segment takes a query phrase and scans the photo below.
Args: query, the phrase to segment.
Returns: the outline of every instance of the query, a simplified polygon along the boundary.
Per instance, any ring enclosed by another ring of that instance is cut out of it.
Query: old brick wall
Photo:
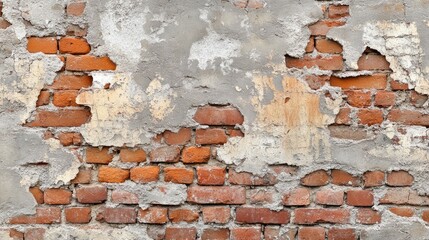
[[[164,6],[177,7],[166,2],[145,1],[146,5],[111,0],[104,3],[91,1],[24,1],[20,3],[4,0],[0,4],[0,35],[2,68],[0,72],[3,82],[0,113],[3,146],[0,150],[0,164],[5,170],[0,207],[0,239],[220,239],[248,240],[259,239],[339,240],[374,239],[427,239],[429,235],[429,189],[426,185],[429,138],[427,71],[424,52],[429,50],[413,28],[420,24],[401,17],[406,4],[400,1],[380,1],[380,16],[392,14],[393,18],[366,22],[356,29],[353,10],[369,9],[365,2],[352,4],[348,1],[307,1],[281,6],[305,17],[288,22],[271,5],[271,1],[251,0],[218,1],[193,8],[189,0],[175,12],[161,10]],[[208,31],[202,45],[187,44],[176,32],[162,39],[170,24],[192,36]],[[254,26],[274,32],[291,26],[302,39],[291,41],[288,33],[281,33],[278,39],[250,30]],[[196,10],[206,27],[182,28],[180,16],[191,17]],[[367,27],[360,52],[350,50],[359,43],[350,41],[347,32],[358,31],[359,27]],[[129,26],[146,37],[132,42],[140,44],[138,56],[122,57],[136,50],[129,41],[137,36],[125,31]],[[156,44],[168,41],[174,51],[164,55]],[[246,43],[231,26],[241,25],[250,40]],[[140,11],[152,16],[152,23],[147,15],[142,26],[132,20],[139,17]],[[429,7],[429,2],[415,0],[412,6]],[[115,18],[117,28],[106,28],[109,18]],[[418,45],[416,52],[406,50],[410,41]],[[181,68],[180,56],[184,51],[188,62]],[[263,20],[273,15],[281,17],[274,21]],[[342,37],[328,33],[345,30]],[[429,29],[427,13],[421,19]],[[280,22],[284,28],[269,28]],[[55,19],[44,20],[51,12]],[[283,44],[288,45],[282,50],[276,48]],[[213,49],[195,50],[198,46]]]

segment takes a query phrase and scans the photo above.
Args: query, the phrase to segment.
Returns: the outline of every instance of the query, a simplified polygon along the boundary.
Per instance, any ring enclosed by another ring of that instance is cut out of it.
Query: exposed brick
[[[187,228],[181,227],[167,227],[166,230],[165,236],[165,240],[194,240],[196,239],[196,235],[197,233],[196,228],[192,227]]]
[[[67,10],[66,8],[67,15],[72,16],[81,16],[84,12],[85,7],[86,3],[84,2],[72,2],[67,5]]]
[[[353,206],[358,206],[362,207],[367,206],[373,206],[374,204],[374,197],[372,191],[368,190],[348,190],[347,193],[347,204]]]
[[[274,199],[275,191],[269,189],[263,188],[259,188],[257,189],[249,189],[248,192],[248,199],[251,204],[257,204],[261,205],[273,203],[274,201]]]
[[[142,149],[136,149],[124,148],[120,150],[120,154],[119,154],[121,162],[132,162],[136,163],[145,162],[146,160],[146,152]]]
[[[215,207],[204,207],[202,208],[203,220],[205,223],[213,223],[224,224],[228,222],[229,222],[231,216],[229,207],[213,206]]]
[[[101,203],[107,200],[107,189],[105,186],[99,185],[96,185],[92,186],[86,186],[80,187],[76,190],[76,194],[77,200],[79,203],[90,204],[94,204]]]
[[[10,25],[11,27],[11,23],[10,23],[6,20],[4,18],[0,17],[0,29],[7,29]]]
[[[387,75],[385,74],[372,74],[374,75],[366,76],[348,77],[344,78],[340,78],[333,76],[330,80],[330,84],[331,86],[340,87],[344,89],[385,89],[387,85]]]
[[[309,26],[309,29],[311,33],[311,35],[318,36],[326,36],[326,35],[329,31],[331,28],[341,26],[345,24],[345,22],[343,21],[333,21],[321,20]]]
[[[389,208],[389,212],[390,211],[396,215],[404,217],[412,217],[414,214],[414,209],[409,207],[393,207]]]
[[[388,70],[390,69],[390,65],[389,63],[384,56],[381,55],[365,54],[359,58],[358,63],[358,69],[361,70]]]
[[[73,207],[71,208],[66,208],[65,210],[65,214],[66,222],[71,223],[86,223],[90,222],[91,218],[91,208],[87,207]]]
[[[329,174],[324,170],[318,170],[316,171],[315,171],[306,175],[306,176],[301,179],[301,184],[305,186],[312,186],[310,187],[317,186],[321,186],[325,185],[329,183]]]
[[[342,70],[343,66],[343,61],[342,57],[338,55],[326,56],[318,56],[314,57],[306,55],[302,58],[300,58],[286,57],[286,66],[289,68],[308,68],[317,67],[322,70]]]
[[[225,107],[205,106],[198,108],[194,116],[194,120],[200,124],[209,125],[228,125],[233,126],[237,124],[240,125],[244,122],[244,118],[238,109],[229,106]]]
[[[331,137],[339,138],[342,139],[359,140],[366,139],[367,137],[367,133],[365,129],[363,128],[358,128],[341,125],[337,126],[332,125],[328,127]]]
[[[88,28],[87,27],[83,27],[83,28],[77,25],[72,25],[74,24],[67,26],[66,33],[67,35],[79,37],[83,37],[87,35]]]
[[[289,211],[285,210],[278,211],[274,211],[267,208],[240,207],[236,209],[236,222],[241,223],[251,223],[274,224],[285,224],[289,223],[290,219],[290,215]]]
[[[206,166],[202,167],[198,167],[197,170],[197,176],[198,184],[201,185],[223,185],[225,181],[225,176],[226,172],[224,167],[209,166]]]
[[[280,232],[280,228],[279,227],[271,226],[265,226],[264,229],[264,240],[294,240],[297,234],[297,229],[294,228],[290,229],[282,229],[282,232]]]
[[[305,77],[307,78],[305,79],[309,87],[314,90],[320,89],[321,87],[325,85],[325,84],[329,79],[331,77],[323,75],[321,76],[314,75],[310,75]]]
[[[381,222],[381,214],[378,212],[369,208],[359,208],[357,214],[357,216],[356,221],[359,223],[369,225],[379,223]]]
[[[244,137],[244,133],[241,130],[237,129],[227,129],[226,132],[228,136],[229,134],[229,137]]]
[[[359,123],[365,125],[369,125],[369,126],[373,125],[380,124],[382,123],[384,119],[383,117],[383,113],[381,110],[377,109],[360,109],[357,115],[359,119]]]
[[[92,78],[93,77],[84,75],[80,76],[73,75],[59,74],[54,80],[53,84],[49,87],[57,90],[78,90],[82,88],[87,88],[91,87],[92,83]]]
[[[312,209],[300,208],[294,210],[295,216],[294,223],[299,224],[306,224],[327,223],[349,223],[350,219],[350,213],[348,209]]]
[[[31,192],[34,198],[38,205],[39,204],[43,204],[44,202],[44,195],[43,191],[41,191],[39,187],[31,187],[30,189],[29,187],[30,194]]]
[[[192,169],[182,168],[171,167],[167,167],[165,168],[164,169],[164,181],[169,182],[187,184],[192,184],[194,176],[194,172]]]
[[[351,117],[350,119],[351,109],[349,108],[340,108],[339,112],[336,117],[335,119],[335,123],[338,124],[350,125],[351,123]]]
[[[426,95],[420,94],[415,91],[411,91],[410,94],[410,101],[413,106],[417,107],[421,107],[427,102],[428,98],[428,96]]]
[[[411,110],[392,109],[388,115],[388,120],[406,125],[414,125],[429,126],[429,114],[424,114],[420,112]]]
[[[356,186],[360,185],[360,181],[359,177],[351,175],[351,174],[345,171],[336,169],[332,169],[334,170],[331,170],[332,183],[337,185]]]
[[[386,184],[390,186],[410,186],[413,184],[414,178],[412,175],[405,171],[401,171],[393,171],[387,174],[387,180]]]
[[[64,37],[60,39],[59,44],[59,49],[61,53],[80,54],[84,54],[89,53],[91,49],[90,46],[86,40],[82,38],[70,37]]]
[[[164,162],[169,163],[177,162],[179,161],[180,153],[180,148],[176,146],[167,146],[163,147],[157,148],[151,151],[149,156],[151,162],[160,163]]]
[[[370,172],[365,172],[363,176],[364,184],[365,187],[371,187],[382,186],[384,183],[385,176],[384,172],[380,171],[368,171]]]
[[[200,145],[209,144],[223,144],[227,142],[227,136],[224,129],[217,128],[215,129],[197,129],[196,132],[196,138],[195,140],[196,144],[202,144]]]
[[[81,134],[76,132],[61,132],[60,134],[59,132],[58,138],[60,142],[63,146],[77,145],[81,145],[83,141],[83,138]]]
[[[322,227],[303,227],[299,229],[298,234],[298,240],[324,240],[325,238],[325,229]]]
[[[164,139],[167,144],[172,145],[183,145],[187,143],[191,140],[192,134],[192,130],[189,128],[181,128],[178,132],[166,131],[163,134]]]
[[[146,209],[139,209],[138,216],[138,220],[140,223],[159,224],[163,224],[167,222],[168,221],[167,212],[167,208],[155,207],[150,207]]]
[[[197,221],[199,217],[199,215],[198,211],[190,209],[184,208],[180,208],[176,209],[169,209],[168,214],[170,221],[174,223],[184,222],[188,222],[189,223]]]
[[[111,195],[112,201],[113,203],[130,204],[138,204],[139,200],[138,195],[134,193],[122,190],[114,190]]]
[[[332,228],[328,230],[328,240],[356,240],[356,234],[354,229],[344,229],[336,228]]]
[[[10,224],[47,224],[60,223],[61,221],[61,209],[57,207],[48,207],[46,208],[36,208],[36,214],[34,215],[22,215],[10,218]]]
[[[375,96],[375,105],[381,107],[389,107],[395,105],[395,101],[396,97],[394,92],[384,91],[378,91]]]
[[[349,6],[345,5],[329,5],[328,10],[328,17],[334,19],[345,17],[349,16]]]
[[[43,228],[30,228],[32,229],[28,229],[25,231],[24,238],[26,240],[39,240],[44,239],[45,233],[46,230]]]
[[[305,50],[306,53],[310,53],[314,51],[315,46],[315,42],[314,37],[310,37],[306,47]]]
[[[44,192],[44,203],[46,204],[57,205],[66,204],[70,204],[72,195],[71,191],[64,189],[46,189]]]
[[[310,204],[310,191],[306,188],[299,188],[292,190],[283,196],[283,204],[287,206],[305,206]]]
[[[86,184],[91,182],[92,169],[79,169],[79,171],[75,178],[70,182],[73,184]]]
[[[28,123],[27,126],[32,127],[77,127],[82,125],[87,122],[90,118],[91,114],[88,108],[82,109],[71,109],[54,111],[44,110],[36,110],[35,118],[34,121]]]
[[[53,104],[58,107],[64,107],[75,106],[79,106],[76,102],[76,98],[78,94],[78,91],[76,90],[61,90],[63,91],[58,91],[54,92],[53,99]]]
[[[113,158],[113,154],[111,153],[109,153],[109,148],[107,147],[100,148],[92,147],[87,147],[86,150],[86,163],[105,164],[107,164],[111,162]]]
[[[210,147],[200,147],[190,146],[192,147],[187,147],[183,150],[182,155],[182,161],[185,163],[207,163],[210,158],[211,154]]]
[[[261,240],[261,229],[258,227],[242,227],[240,228],[235,228],[231,229],[231,240]]]
[[[429,210],[426,210],[422,211],[422,219],[427,222],[429,222]]]
[[[116,183],[121,183],[128,179],[130,176],[130,172],[129,170],[113,167],[101,166],[98,171],[98,180],[99,182]]]
[[[277,179],[273,175],[268,173],[261,177],[252,174],[247,172],[236,172],[235,170],[231,169],[230,168],[228,180],[230,184],[238,185],[259,186],[273,185],[277,183]]]
[[[347,101],[349,105],[360,108],[367,107],[371,105],[371,92],[359,91],[360,90],[356,90],[352,91],[347,91],[343,92],[347,95]]]
[[[136,216],[137,216],[136,212],[134,208],[130,208],[121,207],[117,208],[105,208],[101,211],[97,217],[97,221],[98,219],[99,221],[103,220],[108,223],[116,223],[121,224],[121,223],[125,224],[134,223],[136,222]]]
[[[156,240],[164,240],[165,238],[165,228],[164,226],[156,225],[148,225],[146,229],[147,230],[147,234],[151,239]]]
[[[341,53],[343,50],[342,45],[335,41],[326,39],[316,39],[316,45],[315,45],[318,52],[325,53],[335,54],[336,53]]]
[[[325,189],[327,190],[319,190],[316,194],[316,198],[315,200],[317,204],[327,205],[338,206],[342,205],[344,201],[344,192],[342,191],[331,190]]]
[[[141,167],[135,167],[130,170],[130,177],[132,181],[140,183],[145,183],[150,182],[157,181],[159,177],[160,168],[157,166],[145,166]]]
[[[111,61],[109,57],[100,57],[92,56],[88,55],[78,56],[69,55],[67,58],[66,65],[66,70],[73,71],[87,71],[108,70],[114,70],[116,69],[116,65],[115,63]]]
[[[408,188],[397,188],[393,189],[389,189],[383,197],[379,199],[379,203],[382,204],[393,204],[400,205],[404,204],[411,205],[423,205],[428,206],[429,204],[429,198],[424,196],[420,196],[417,192]]]
[[[219,186],[193,186],[188,188],[187,193],[187,201],[192,203],[207,204],[244,204],[246,201],[246,197],[245,188],[241,187]]]
[[[19,231],[15,229],[10,229],[9,232],[9,236],[11,239],[12,240],[24,240],[24,233]],[[1,14],[1,10],[0,12]]]
[[[202,235],[201,240],[215,240],[213,239],[220,240],[229,240],[229,230],[225,228],[218,228],[214,229],[204,229]]]
[[[409,88],[408,84],[406,83],[402,83],[398,81],[392,80],[390,82],[390,86],[392,90],[396,91],[401,90],[408,90]]]
[[[56,54],[57,52],[57,42],[56,38],[52,37],[45,37],[41,38],[37,37],[30,37],[29,39],[28,37],[27,49],[30,53],[34,53],[41,52],[47,54]]]
[[[42,106],[44,105],[48,105],[50,101],[50,97],[51,95],[49,91],[43,90],[42,90],[39,95],[36,103],[36,107]]]

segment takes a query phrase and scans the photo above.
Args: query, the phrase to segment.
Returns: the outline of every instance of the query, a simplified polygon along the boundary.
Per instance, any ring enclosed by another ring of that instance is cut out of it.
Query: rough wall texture
[[[43,0],[0,0],[0,169],[0,239],[234,239],[238,240],[267,239],[429,239],[429,189],[428,185],[429,137],[429,10],[429,0],[359,0],[353,1],[281,0],[183,0],[179,1],[159,0]]]

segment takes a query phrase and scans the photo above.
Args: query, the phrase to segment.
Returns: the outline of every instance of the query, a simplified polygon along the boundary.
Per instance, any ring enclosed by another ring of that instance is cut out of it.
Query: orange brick
[[[140,223],[159,224],[163,224],[167,222],[168,221],[167,212],[167,208],[155,207],[149,207],[151,208],[143,209],[139,209],[138,216],[138,220]]]
[[[201,185],[223,185],[225,181],[225,176],[226,172],[224,167],[209,166],[206,166],[202,167],[198,167],[197,170],[197,176],[198,184]]]
[[[212,239],[221,240],[229,240],[229,229],[223,228],[218,228],[214,229],[204,229],[201,238],[201,240],[214,240]]]
[[[66,222],[71,223],[89,223],[91,219],[91,208],[87,207],[73,207],[71,208],[66,208],[65,211]]]
[[[73,2],[69,4],[68,3],[67,10],[67,15],[72,16],[81,16],[84,12],[84,11],[86,4],[85,2]]]
[[[326,209],[314,209],[300,208],[294,209],[295,215],[294,223],[299,224],[308,224],[331,223],[349,223],[350,219],[350,213],[348,209],[336,209],[332,208]]]
[[[146,160],[146,152],[142,149],[134,149],[124,148],[120,150],[120,154],[119,154],[121,162],[136,162],[134,163],[145,162]]]
[[[349,16],[349,6],[345,5],[329,5],[328,10],[328,17],[334,19],[345,17]]]
[[[227,136],[224,129],[218,129],[197,129],[196,132],[196,138],[195,140],[196,144],[202,144],[200,145],[209,144],[223,144],[227,142]]]
[[[71,109],[54,111],[46,110],[36,110],[35,117],[34,121],[27,123],[26,126],[33,127],[77,127],[82,125],[89,121],[91,116],[91,112],[86,108],[84,109]]]
[[[396,97],[394,92],[382,91],[378,91],[375,96],[375,105],[381,107],[389,107],[394,105],[395,103],[395,97]]]
[[[113,158],[113,154],[111,153],[109,153],[109,148],[107,147],[100,148],[92,147],[87,147],[86,150],[86,163],[105,164],[107,164],[111,162]]]
[[[388,70],[390,69],[390,65],[389,63],[384,56],[381,55],[365,54],[359,58],[358,63],[358,69],[361,70]]]
[[[387,85],[387,75],[383,74],[374,74],[369,76],[347,77],[345,78],[331,77],[330,82],[331,86],[340,87],[344,89],[385,89]]]
[[[310,37],[306,47],[305,50],[306,53],[310,53],[314,51],[315,45],[314,37]]]
[[[186,147],[183,151],[182,155],[182,159],[183,163],[207,163],[210,158],[211,154],[210,147],[197,147],[191,146],[193,147]]]
[[[198,108],[194,116],[194,120],[200,124],[209,125],[229,125],[233,126],[237,124],[240,125],[244,122],[244,118],[238,109],[228,106],[224,107],[208,106],[204,106]]]
[[[365,125],[369,125],[369,126],[382,123],[384,119],[382,111],[377,109],[360,109],[357,115],[359,119],[359,123]]]
[[[114,70],[116,69],[116,65],[115,63],[111,61],[109,57],[99,57],[87,55],[81,56],[75,56],[71,55],[67,57],[66,66],[66,70],[73,71],[87,71],[108,70]]]
[[[417,111],[410,110],[392,109],[388,115],[388,120],[392,121],[393,122],[401,123],[405,125],[414,125],[429,126],[429,114],[425,114]]]
[[[359,177],[356,177],[345,171],[336,169],[332,169],[334,170],[331,170],[332,183],[338,185],[359,186],[358,185],[360,184],[360,180]]]
[[[369,187],[382,186],[384,183],[385,176],[384,172],[380,171],[368,171],[370,172],[365,172],[363,176],[364,181],[364,185],[365,187]]]
[[[76,184],[86,184],[91,182],[91,178],[92,170],[90,169],[79,169],[79,171],[75,178],[71,181],[71,183]]]
[[[422,219],[427,222],[429,222],[429,210],[424,210],[422,213]]]
[[[347,91],[343,92],[347,95],[347,101],[349,105],[360,108],[367,107],[371,105],[371,94],[370,92],[358,91],[355,90],[351,91]]]
[[[160,168],[157,166],[145,166],[141,167],[135,167],[130,170],[130,177],[132,181],[140,183],[145,183],[150,182],[157,181],[159,177]]]
[[[78,91],[76,90],[65,90],[61,91],[58,91],[54,92],[53,99],[53,104],[58,107],[64,107],[75,106],[79,106],[76,102],[76,98],[78,94]]]
[[[80,54],[84,54],[89,53],[91,49],[90,46],[86,40],[82,38],[68,37],[64,37],[59,40],[59,49],[60,53]]]
[[[71,202],[71,198],[72,194],[71,191],[64,189],[48,189],[44,191],[44,203],[47,204],[57,205],[66,204],[70,204]]]
[[[29,190],[32,194],[38,205],[39,204],[43,204],[44,202],[44,195],[43,191],[41,191],[39,187],[31,187]]]
[[[318,52],[323,53],[329,53],[331,54],[342,53],[343,50],[342,45],[335,41],[326,39],[316,39],[316,45],[315,45]]]
[[[116,183],[121,183],[128,179],[130,175],[130,174],[129,170],[122,169],[113,167],[102,166],[99,168],[98,175],[98,180],[99,182]]]
[[[84,75],[80,76],[71,75],[59,74],[54,80],[53,84],[49,87],[57,90],[78,90],[82,88],[86,88],[91,87],[92,83],[92,78],[93,77]]]
[[[182,208],[179,208],[175,209],[169,209],[168,215],[171,222],[175,223],[184,222],[190,223],[193,222],[197,221],[199,217],[199,215],[198,211],[190,209]]]
[[[322,70],[342,70],[343,68],[343,61],[342,56],[338,55],[327,56],[327,57],[322,56],[318,56],[314,57],[307,55],[306,55],[302,58],[298,58],[286,57],[286,66],[289,68],[308,68],[317,67],[321,69]]]
[[[405,171],[393,171],[387,174],[387,180],[386,184],[390,186],[410,186],[413,184],[414,178],[412,175]]]
[[[63,146],[77,145],[81,145],[83,141],[83,138],[81,134],[76,132],[61,132],[60,134],[59,132],[58,138]]]
[[[324,170],[319,170],[315,171],[306,175],[306,176],[301,179],[301,184],[305,186],[321,186],[325,185],[329,183],[329,174]]]
[[[404,217],[412,217],[414,214],[414,209],[409,207],[393,207],[389,208],[389,212],[390,211],[396,215]]]
[[[404,83],[402,83],[398,81],[391,80],[390,82],[390,86],[392,90],[396,91],[399,90],[408,90],[409,88],[408,84]]]
[[[203,215],[203,219],[205,223],[213,223],[224,224],[228,222],[229,222],[231,216],[230,209],[231,208],[227,207],[214,206],[212,207],[204,207],[202,210]]]
[[[164,181],[169,182],[187,184],[192,184],[194,176],[194,172],[192,169],[182,168],[170,167],[166,167],[168,168],[164,168]]]
[[[34,53],[41,52],[47,54],[56,54],[57,52],[57,42],[56,38],[52,37],[46,37],[42,38],[36,37],[30,37],[29,39],[28,37],[27,49],[30,53]]]
[[[350,190],[348,191],[347,192],[347,204],[351,206],[367,207],[375,205],[374,204],[374,196],[371,190]]]
[[[193,131],[189,128],[181,128],[178,132],[166,131],[163,134],[164,139],[167,144],[172,145],[183,145],[187,143],[191,140],[192,132]]]
[[[38,99],[36,103],[36,107],[42,106],[44,105],[48,105],[50,101],[50,97],[51,95],[49,91],[43,90],[39,93]]]

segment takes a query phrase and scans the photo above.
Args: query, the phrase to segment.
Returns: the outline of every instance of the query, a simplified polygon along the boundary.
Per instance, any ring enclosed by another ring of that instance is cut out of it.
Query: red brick
[[[111,162],[113,158],[113,154],[111,153],[109,153],[109,148],[107,147],[100,148],[94,147],[87,147],[86,150],[86,163],[105,164],[107,164]]]
[[[299,224],[306,224],[327,223],[349,223],[350,219],[350,213],[348,209],[312,209],[300,208],[294,210],[295,216],[294,223]]]
[[[36,103],[36,107],[42,106],[44,105],[48,105],[50,101],[50,97],[51,95],[49,91],[43,90],[42,90],[39,95]]]
[[[73,207],[71,208],[66,208],[65,211],[66,222],[71,223],[89,223],[91,219],[91,208],[87,207]]]
[[[408,84],[406,83],[402,83],[398,81],[392,80],[390,82],[390,86],[392,90],[396,91],[401,90],[408,90],[409,88]]]
[[[340,125],[334,126],[336,125],[332,125],[328,127],[331,137],[342,139],[360,140],[365,139],[368,137],[366,129],[362,128],[351,127],[349,126]]]
[[[328,240],[356,240],[356,234],[354,229],[346,229],[332,228],[328,230]]]
[[[130,172],[129,170],[113,167],[101,166],[98,171],[98,180],[99,182],[116,183],[121,183],[128,179],[130,176]]]
[[[145,162],[146,160],[146,152],[142,149],[136,149],[124,148],[120,150],[120,154],[119,154],[121,162],[132,162],[136,163]]]
[[[283,205],[290,206],[305,206],[310,204],[310,191],[306,188],[298,188],[291,191],[283,196]]]
[[[239,228],[235,228],[231,229],[231,240],[261,240],[262,235],[261,230],[259,227],[243,227]]]
[[[339,206],[343,204],[344,200],[344,193],[343,191],[327,190],[319,190],[316,194],[316,200],[315,200],[317,204],[328,205],[335,206]]]
[[[165,240],[194,240],[196,239],[196,235],[197,233],[196,228],[191,227],[187,228],[181,227],[167,227],[166,229],[165,236]]]
[[[371,187],[382,186],[384,183],[385,176],[384,172],[380,171],[368,171],[370,172],[365,172],[363,176],[364,184],[365,187]]]
[[[159,224],[163,224],[167,222],[168,221],[167,212],[167,208],[155,207],[149,207],[151,208],[143,209],[139,209],[138,216],[138,220],[140,223]]]
[[[121,224],[121,223],[125,224],[132,223],[136,223],[136,216],[137,216],[136,212],[134,208],[128,208],[121,207],[117,208],[107,208],[103,209],[97,217],[97,220],[101,221],[102,220],[103,220],[108,223],[116,223]]]
[[[149,156],[151,162],[160,163],[164,162],[169,163],[177,162],[179,161],[180,153],[180,148],[175,146],[167,146],[163,147],[157,148],[151,151]]]
[[[91,112],[86,108],[82,109],[71,109],[54,111],[46,110],[36,110],[35,120],[26,124],[27,126],[32,127],[76,127],[80,126],[84,124],[89,120],[91,116]]]
[[[328,17],[334,19],[345,17],[349,16],[349,6],[345,5],[329,5],[328,10]]]
[[[236,222],[241,223],[251,223],[274,224],[285,224],[289,223],[290,219],[290,214],[287,210],[275,211],[265,208],[241,207],[236,209]]]
[[[351,206],[357,206],[361,207],[368,206],[373,206],[374,204],[374,197],[372,191],[368,190],[348,190],[347,193],[347,204]]]
[[[325,185],[329,183],[329,174],[324,170],[319,170],[315,171],[306,175],[306,176],[301,179],[301,184],[305,186],[321,186]]]
[[[0,29],[7,29],[10,25],[11,27],[11,23],[10,23],[6,20],[2,18],[4,17],[0,17]]]
[[[427,102],[428,98],[428,96],[426,95],[420,94],[415,91],[411,91],[410,94],[410,102],[413,106],[417,107],[421,107]]]
[[[324,86],[327,81],[328,81],[330,77],[328,76],[323,75],[321,76],[314,75],[310,75],[305,77],[307,78],[305,79],[308,85],[311,89],[315,90],[319,89]]]
[[[231,169],[230,169],[229,173],[228,180],[230,184],[238,185],[257,186],[262,186],[273,185],[277,183],[277,179],[272,174],[266,173],[263,177],[257,176],[247,172],[236,172],[235,170]]]
[[[359,223],[369,225],[379,223],[381,222],[381,214],[369,208],[359,208],[357,214],[357,216],[356,221]]]
[[[203,106],[198,108],[194,116],[194,120],[200,124],[209,125],[228,125],[233,126],[237,124],[239,125],[243,124],[244,120],[243,116],[238,109],[230,106],[224,107],[207,106]]]
[[[427,222],[429,222],[429,210],[424,210],[422,213],[422,219]]]
[[[84,54],[89,53],[91,49],[90,46],[86,40],[82,38],[70,37],[64,37],[60,39],[59,43],[59,47],[60,53],[80,54]]]
[[[326,35],[329,31],[331,28],[341,26],[345,24],[345,22],[343,21],[333,21],[321,20],[309,26],[309,29],[311,33],[311,35],[320,36],[326,36]]]
[[[145,183],[149,182],[158,181],[159,177],[160,168],[157,166],[145,166],[141,167],[135,167],[130,170],[130,177],[132,181],[140,183]]]
[[[351,117],[350,119],[351,109],[349,108],[340,108],[340,110],[335,119],[335,123],[338,124],[350,125],[351,123]]]
[[[78,106],[79,106],[76,102],[76,98],[78,94],[78,91],[76,90],[64,90],[62,91],[58,91],[54,92],[53,99],[53,104],[58,107]]]
[[[406,125],[414,125],[429,126],[429,114],[424,114],[420,112],[411,110],[392,109],[388,115],[388,120]]]
[[[229,222],[231,214],[230,213],[230,209],[231,208],[227,207],[213,206],[215,207],[203,207],[202,210],[203,217],[204,223],[213,223],[224,224],[228,222]]]
[[[322,227],[303,227],[299,229],[298,234],[298,240],[324,240],[325,238],[325,229]]]
[[[29,39],[28,37],[27,49],[30,53],[34,53],[41,52],[47,54],[56,54],[57,52],[57,42],[56,38],[52,37],[45,37],[41,38],[37,37],[30,37]]]
[[[190,146],[192,147],[187,147],[183,150],[182,155],[182,161],[185,163],[206,163],[210,160],[211,152],[210,147],[200,147]]]
[[[46,204],[57,205],[66,204],[70,204],[71,202],[71,198],[72,194],[71,191],[64,189],[48,189],[44,191],[44,203]]]
[[[245,188],[241,187],[221,186],[193,186],[188,188],[187,193],[187,201],[192,203],[207,204],[244,204],[246,201],[246,197]]]
[[[237,129],[227,129],[226,132],[228,136],[229,134],[229,137],[244,137],[244,133],[241,130]]]
[[[414,178],[412,175],[405,171],[401,171],[393,171],[387,174],[387,180],[386,184],[390,186],[410,186],[413,184]]]
[[[181,128],[178,132],[166,131],[163,134],[164,139],[167,144],[172,145],[183,145],[187,143],[191,140],[192,134],[192,130],[189,128]]]
[[[29,189],[29,190],[32,194],[34,198],[38,205],[39,204],[43,204],[44,202],[44,195],[43,191],[41,191],[39,187],[32,187],[30,188]]]
[[[171,167],[168,167],[164,168],[164,180],[165,182],[169,182],[187,184],[192,184],[194,176],[194,172],[192,169],[182,168]]]
[[[42,228],[30,228],[32,229],[28,229],[25,231],[24,238],[26,240],[39,240],[44,239],[45,233],[46,230]]]
[[[359,119],[359,123],[365,125],[371,126],[372,125],[381,124],[383,121],[384,120],[382,111],[378,109],[360,109],[357,115]]]
[[[67,15],[72,16],[81,16],[84,12],[85,7],[86,3],[84,2],[72,2],[67,5]]]
[[[112,201],[113,203],[130,204],[138,204],[139,200],[138,196],[134,193],[122,190],[114,190],[111,195]]]
[[[86,184],[91,182],[92,173],[91,169],[80,169],[78,173],[75,178],[70,182],[73,184]]]
[[[347,95],[347,100],[348,104],[354,107],[362,108],[365,107],[369,107],[371,104],[371,92],[367,92],[356,90],[352,91],[347,91],[343,92]]]
[[[331,171],[332,183],[337,185],[356,186],[360,185],[360,181],[359,177],[354,176],[347,172],[342,170],[334,169],[332,170]]]
[[[274,203],[274,196],[276,193],[274,190],[262,188],[257,188],[259,189],[249,189],[248,192],[248,199],[251,204],[263,205],[266,204]]]
[[[379,200],[380,205],[381,204],[391,204],[400,205],[404,204],[411,205],[429,205],[429,198],[427,197],[421,196],[415,191],[408,188],[397,188],[393,189],[388,189],[387,193]]]
[[[365,54],[359,58],[358,63],[358,69],[361,70],[388,70],[390,69],[390,65],[389,63],[384,56],[381,55]]]
[[[286,57],[286,66],[289,68],[308,68],[317,67],[322,70],[342,70],[343,68],[343,61],[342,56],[338,55],[326,56],[318,56],[314,57],[306,55],[302,58],[297,59],[299,58]]]
[[[10,224],[45,224],[60,223],[61,221],[61,209],[57,207],[48,207],[46,208],[36,208],[36,214],[34,215],[22,215],[10,218]]]
[[[318,52],[323,53],[328,53],[333,54],[338,53],[342,53],[343,50],[342,45],[335,41],[326,39],[316,39],[316,45],[315,45]]]
[[[412,217],[414,214],[414,209],[409,207],[393,207],[389,208],[389,212],[390,211],[396,215],[404,217]]]
[[[77,145],[81,145],[83,141],[83,138],[81,134],[76,132],[61,132],[60,134],[59,132],[58,138],[63,146]]]
[[[9,236],[11,239],[12,240],[24,240],[24,233],[19,231],[15,229],[10,229],[9,232]],[[1,6],[1,2],[0,4]],[[0,12],[1,14],[1,10]]]
[[[99,185],[96,185],[92,186],[87,186],[81,187],[76,190],[76,194],[77,200],[79,203],[90,204],[95,204],[104,202],[107,198],[107,189],[105,186]]]
[[[54,80],[53,84],[49,87],[56,90],[79,90],[82,88],[87,88],[91,87],[92,83],[92,78],[93,77],[84,75],[80,76],[72,75],[59,74]]]
[[[202,240],[229,240],[229,230],[224,228],[218,228],[216,229],[204,229],[201,239]]]
[[[387,85],[387,75],[385,74],[372,74],[374,75],[352,77],[340,78],[333,76],[332,76],[330,80],[330,84],[331,86],[340,87],[344,89],[385,89]]]
[[[202,144],[200,145],[209,144],[223,144],[227,142],[227,136],[224,129],[220,129],[216,128],[217,129],[197,129],[196,132],[196,144]]]
[[[226,172],[224,167],[209,166],[206,166],[202,167],[198,167],[197,170],[197,176],[198,184],[201,185],[223,185],[225,181],[225,176]]]
[[[169,209],[168,214],[170,221],[174,223],[185,222],[191,223],[192,222],[198,221],[199,215],[198,211],[190,209],[182,208],[178,208],[176,209]]]
[[[396,97],[394,92],[382,91],[378,91],[375,96],[375,105],[381,107],[389,107],[395,105],[395,99]]]
[[[116,69],[116,65],[115,63],[111,61],[109,57],[100,57],[92,56],[88,55],[78,56],[69,55],[67,58],[66,65],[66,70],[73,71],[88,71],[109,70],[114,70]]]
[[[305,50],[306,53],[310,53],[314,51],[315,46],[315,42],[314,37],[310,37],[306,47]]]

